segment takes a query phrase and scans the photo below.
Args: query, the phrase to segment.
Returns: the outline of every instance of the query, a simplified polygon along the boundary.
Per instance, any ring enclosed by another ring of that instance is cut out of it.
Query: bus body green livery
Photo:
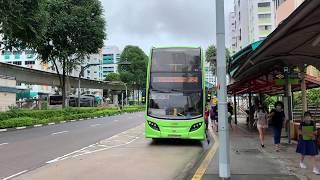
[[[159,48],[152,48],[148,64],[146,94],[145,137],[154,139],[163,138],[168,138],[191,139],[201,140],[205,139],[205,131],[204,112],[205,98],[203,58],[202,48],[198,47],[163,47]]]

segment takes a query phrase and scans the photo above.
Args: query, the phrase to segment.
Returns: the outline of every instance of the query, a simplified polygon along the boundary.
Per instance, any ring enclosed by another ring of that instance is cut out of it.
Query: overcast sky
[[[210,44],[215,44],[215,0],[101,0],[104,7],[105,15],[107,23],[107,32],[108,36],[105,42],[106,45],[116,45],[122,49],[127,45],[137,45],[142,47],[147,54],[152,46],[177,45],[192,45],[206,47]],[[225,0],[225,4],[226,24],[228,21],[228,14],[233,10],[233,0]]]

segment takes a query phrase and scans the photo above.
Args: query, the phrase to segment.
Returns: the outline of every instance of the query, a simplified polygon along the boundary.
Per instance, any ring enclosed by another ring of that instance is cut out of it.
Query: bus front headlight
[[[203,123],[202,122],[198,122],[198,123],[193,124],[190,129],[190,132],[198,130],[202,125]]]
[[[148,125],[153,129],[159,131],[160,131],[160,129],[156,123],[149,121],[148,120]]]

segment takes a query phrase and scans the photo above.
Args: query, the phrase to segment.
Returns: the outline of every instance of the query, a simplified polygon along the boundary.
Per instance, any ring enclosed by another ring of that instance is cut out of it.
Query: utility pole
[[[224,0],[216,0],[216,28],[217,50],[217,74],[218,84],[217,88],[218,96],[218,106],[219,140],[220,144],[219,149],[219,177],[222,179],[230,179],[230,150],[229,127],[226,116],[227,114],[227,97],[226,74],[225,41],[225,29],[224,6]]]

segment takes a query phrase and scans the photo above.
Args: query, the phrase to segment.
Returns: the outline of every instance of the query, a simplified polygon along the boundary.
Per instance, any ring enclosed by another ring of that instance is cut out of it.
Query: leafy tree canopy
[[[126,83],[130,86],[132,87],[134,86],[138,88],[142,88],[145,87],[146,82],[146,78],[147,68],[148,58],[146,54],[138,46],[134,46],[128,45],[130,46],[126,46],[121,55],[119,69],[121,80]],[[121,65],[122,62],[130,62],[130,65],[124,65],[126,64]]]
[[[43,7],[45,0],[0,0],[0,33],[3,37],[0,43],[0,49],[9,49],[9,50],[29,47],[30,49],[32,43],[37,39],[42,37],[46,30],[47,20],[48,17],[46,11],[44,11]]]
[[[217,54],[216,51],[216,47],[214,45],[210,45],[206,50],[205,55],[206,63],[207,61],[210,65],[210,70],[211,70],[213,74],[215,74],[216,68],[216,58]],[[231,59],[230,52],[227,48],[226,50],[226,54],[227,68],[229,64],[229,63]]]
[[[109,73],[105,78],[106,81],[120,81],[121,79],[120,80],[120,75],[117,73]]]

